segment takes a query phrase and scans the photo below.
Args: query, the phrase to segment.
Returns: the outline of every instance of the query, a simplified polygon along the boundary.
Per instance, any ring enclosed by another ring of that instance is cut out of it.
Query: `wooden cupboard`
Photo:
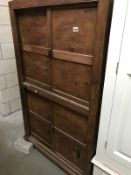
[[[104,74],[104,68],[106,61],[106,54],[108,42],[112,4],[112,0],[40,0],[15,0],[10,3],[10,10],[13,34],[15,46],[17,64],[23,111],[24,116],[25,134],[25,138],[33,143],[36,148],[70,174],[83,175],[91,174],[91,159],[95,153],[97,130],[99,118],[99,114],[102,89]]]

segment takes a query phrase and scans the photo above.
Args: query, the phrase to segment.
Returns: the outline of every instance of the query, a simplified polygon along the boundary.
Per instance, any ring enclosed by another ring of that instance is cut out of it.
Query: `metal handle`
[[[52,48],[48,48],[48,52],[50,59],[52,56]]]

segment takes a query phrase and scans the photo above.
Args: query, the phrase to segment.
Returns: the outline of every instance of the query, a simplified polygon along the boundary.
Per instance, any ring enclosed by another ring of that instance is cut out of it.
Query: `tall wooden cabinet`
[[[22,103],[23,109],[25,129],[25,138],[33,143],[35,147],[70,174],[73,175],[89,175],[91,172],[91,159],[95,153],[96,143],[97,129],[99,118],[99,113],[104,71],[104,67],[106,60],[106,54],[108,39],[112,5],[112,0],[27,0],[15,0],[10,3],[10,10],[15,47]]]

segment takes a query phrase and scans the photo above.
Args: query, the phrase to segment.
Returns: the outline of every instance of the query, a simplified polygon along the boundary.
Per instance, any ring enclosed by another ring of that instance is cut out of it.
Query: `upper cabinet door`
[[[19,31],[21,43],[22,55],[22,59],[24,70],[24,77],[26,82],[31,83],[35,85],[49,89],[50,83],[49,58],[48,51],[49,40],[48,29],[48,23],[47,10],[44,8],[38,7],[40,8],[23,9],[18,12],[18,21]]]
[[[52,46],[53,68],[53,74],[52,79],[53,91],[62,95],[70,97],[88,102],[90,97],[91,80],[91,76],[92,64],[94,56],[95,36],[96,29],[97,9],[97,4],[92,7],[86,6],[81,7],[77,5],[73,6],[69,6],[62,8],[53,8],[51,17],[52,16],[51,20],[52,26]]]
[[[131,175],[131,50],[130,46],[131,36],[131,25],[130,21],[131,13],[131,2],[129,2],[128,8],[125,28],[123,37],[121,53],[119,66],[117,79],[116,84],[116,88],[115,92],[114,101],[111,118],[109,130],[108,140],[107,145],[107,149],[106,151],[109,157],[110,157],[121,165],[122,165],[128,169]]]

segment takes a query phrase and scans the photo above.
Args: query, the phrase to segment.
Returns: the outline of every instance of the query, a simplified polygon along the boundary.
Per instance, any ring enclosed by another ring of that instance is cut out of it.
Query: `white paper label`
[[[79,27],[73,27],[72,30],[74,32],[79,32]]]

